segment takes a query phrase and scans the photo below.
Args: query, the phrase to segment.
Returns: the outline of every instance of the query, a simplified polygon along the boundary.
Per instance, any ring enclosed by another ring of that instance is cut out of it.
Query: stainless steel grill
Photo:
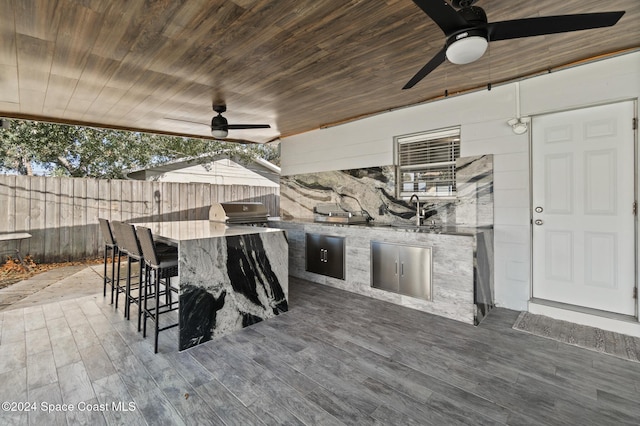
[[[266,208],[262,203],[244,202],[228,202],[224,203],[215,203],[210,207],[209,216],[209,221],[218,222],[229,224],[255,224],[259,225],[266,224],[268,220],[268,214]]]

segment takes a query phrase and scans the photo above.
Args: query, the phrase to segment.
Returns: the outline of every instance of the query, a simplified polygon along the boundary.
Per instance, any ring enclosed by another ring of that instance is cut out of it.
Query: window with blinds
[[[427,197],[454,197],[456,192],[455,169],[455,162],[460,153],[460,128],[455,128],[397,137],[395,138],[397,177],[397,192],[400,198],[409,198],[413,193]]]

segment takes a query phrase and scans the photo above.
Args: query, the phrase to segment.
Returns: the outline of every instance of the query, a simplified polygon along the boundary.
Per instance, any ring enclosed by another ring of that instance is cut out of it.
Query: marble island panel
[[[179,349],[183,350],[250,325],[275,316],[288,310],[288,242],[285,231],[279,229],[236,225],[228,226],[224,224],[204,220],[192,221],[145,223],[136,224],[148,227],[152,230],[155,239],[178,245],[179,289]]]
[[[180,281],[180,350],[185,349],[275,316],[288,310],[288,244],[284,232],[275,232],[244,233],[222,237],[188,240],[180,242],[179,257]]]

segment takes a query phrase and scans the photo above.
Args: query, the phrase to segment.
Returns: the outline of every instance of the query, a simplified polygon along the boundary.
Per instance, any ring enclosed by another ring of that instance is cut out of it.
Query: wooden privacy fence
[[[31,239],[22,242],[21,253],[30,254],[37,263],[44,263],[85,259],[100,256],[103,249],[103,241],[99,228],[98,218],[133,222],[208,219],[208,210],[211,203],[238,201],[264,203],[271,217],[279,215],[279,188],[238,185],[215,185],[199,183],[181,183],[123,180],[106,180],[28,176],[0,175],[0,233],[27,232],[33,235]],[[4,255],[14,247],[2,242],[0,251]]]

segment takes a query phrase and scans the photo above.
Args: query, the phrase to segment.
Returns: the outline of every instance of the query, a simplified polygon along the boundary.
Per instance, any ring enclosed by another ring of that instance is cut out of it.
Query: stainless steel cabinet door
[[[372,241],[371,244],[371,277],[372,287],[395,292],[399,292],[398,272],[399,268],[398,259],[398,246]]]
[[[330,236],[319,234],[313,234],[307,233],[306,238],[305,261],[306,271],[345,280],[345,246],[344,237]]]
[[[399,293],[423,299],[431,300],[431,249],[427,248],[403,246],[398,246],[399,270]]]
[[[306,237],[305,242],[306,242],[305,255],[306,271],[317,273],[322,273],[324,266],[324,254],[321,248],[321,235],[307,233],[305,236]]]
[[[321,242],[321,247],[324,251],[324,275],[344,280],[345,278],[345,252],[344,237],[340,237],[323,235]]]

